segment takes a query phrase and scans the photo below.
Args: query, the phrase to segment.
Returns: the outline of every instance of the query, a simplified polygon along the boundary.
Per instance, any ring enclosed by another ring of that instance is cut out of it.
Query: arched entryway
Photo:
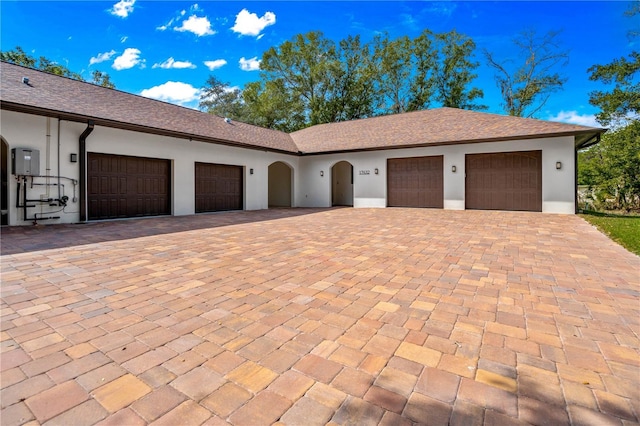
[[[353,167],[348,161],[340,161],[333,166],[331,170],[332,188],[332,206],[353,206]]]
[[[9,157],[8,152],[9,150],[8,145],[4,138],[0,138],[1,140],[1,198],[0,203],[1,221],[1,225],[8,225],[9,221],[9,172]]]
[[[269,208],[286,207],[292,207],[292,170],[290,166],[285,163],[279,161],[271,164],[268,168],[268,204]]]

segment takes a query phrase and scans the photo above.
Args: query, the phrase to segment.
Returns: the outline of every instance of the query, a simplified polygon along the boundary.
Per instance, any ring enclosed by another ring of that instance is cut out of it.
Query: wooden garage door
[[[467,209],[504,210],[521,211],[542,211],[542,168],[541,163],[542,151],[529,151],[527,152],[511,152],[484,154],[466,154],[466,170],[465,201]]]
[[[443,156],[430,156],[426,157],[391,159],[387,160],[387,183],[388,203],[389,207],[418,207],[443,208]]]
[[[195,163],[195,195],[196,213],[235,210],[242,210],[243,206],[243,168],[239,166],[203,163]]]
[[[88,153],[88,197],[88,216],[90,220],[161,215],[167,215],[171,214],[170,201],[170,160],[95,153]]]

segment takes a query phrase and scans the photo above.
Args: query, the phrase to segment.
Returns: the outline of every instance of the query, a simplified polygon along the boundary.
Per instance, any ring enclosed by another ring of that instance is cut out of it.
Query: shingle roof
[[[576,136],[576,145],[585,142],[606,130],[584,126],[478,112],[452,108],[438,108],[413,112],[337,123],[317,125],[292,133],[293,140],[303,153],[322,153],[338,151],[363,150],[466,143],[471,143],[570,135]]]
[[[442,108],[336,123],[318,125],[289,134],[234,121],[229,124],[221,117],[163,102],[7,63],[0,61],[0,100],[2,108],[58,117],[79,121],[93,120],[95,124],[191,139],[295,154],[299,153],[308,154],[347,151],[373,150],[408,147],[482,142],[560,136],[575,136],[576,146],[584,144],[606,130],[591,127],[483,113],[451,108]],[[29,79],[29,85],[22,83],[23,76]]]
[[[95,123],[109,126],[135,129],[155,133],[172,135],[206,141],[297,153],[297,148],[288,134],[238,122],[226,123],[224,118],[183,107],[63,77],[3,62],[0,68],[0,99],[3,108],[14,109],[32,108],[47,113],[52,112],[65,118],[82,120],[93,119]],[[24,76],[30,80],[28,85],[22,82]]]

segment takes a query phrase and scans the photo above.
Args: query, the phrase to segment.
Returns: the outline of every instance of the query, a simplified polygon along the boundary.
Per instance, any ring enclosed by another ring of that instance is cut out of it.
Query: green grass
[[[625,215],[595,212],[591,211],[586,211],[579,215],[604,233],[630,251],[640,256],[640,216],[636,215]]]

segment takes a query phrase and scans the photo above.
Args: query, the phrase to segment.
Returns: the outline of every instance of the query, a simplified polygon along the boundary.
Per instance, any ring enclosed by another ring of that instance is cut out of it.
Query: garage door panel
[[[196,213],[235,210],[241,210],[243,206],[243,168],[239,166],[205,163],[196,163],[195,167],[196,191]]]
[[[98,178],[100,183],[98,194],[106,195],[110,193],[110,180],[108,176],[103,176]]]
[[[94,153],[88,153],[88,207],[90,220],[116,218],[163,215],[170,215],[170,182],[169,178],[170,166],[169,160]]]
[[[541,151],[530,151],[526,152],[512,152],[481,154],[466,154],[466,173],[465,196],[467,209],[534,211],[542,211],[542,182]]]
[[[387,183],[388,205],[392,207],[420,207],[443,208],[443,156],[424,157],[389,159],[387,163]]]

